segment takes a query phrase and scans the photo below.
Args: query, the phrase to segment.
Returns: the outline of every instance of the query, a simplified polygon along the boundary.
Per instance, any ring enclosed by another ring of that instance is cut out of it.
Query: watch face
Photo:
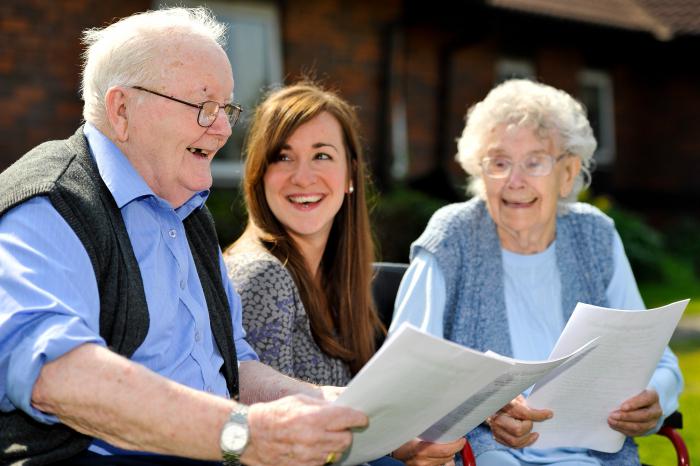
[[[246,445],[248,440],[248,432],[244,425],[233,423],[227,423],[224,428],[221,435],[221,446],[223,451],[241,454]]]

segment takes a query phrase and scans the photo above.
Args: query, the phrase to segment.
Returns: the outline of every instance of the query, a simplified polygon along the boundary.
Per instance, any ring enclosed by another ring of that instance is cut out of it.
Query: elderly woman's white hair
[[[87,46],[83,56],[84,61],[82,77],[82,96],[84,101],[83,116],[85,120],[98,126],[105,122],[106,112],[104,101],[107,90],[114,85],[130,86],[139,85],[146,86],[157,81],[158,77],[162,71],[158,67],[158,58],[164,45],[173,43],[173,36],[180,36],[182,40],[197,41],[210,41],[224,48],[226,41],[226,26],[216,20],[212,13],[206,8],[171,8],[140,13],[122,19],[104,28],[87,29],[83,33],[83,43]]]
[[[563,151],[579,157],[581,161],[581,170],[575,182],[571,194],[564,201],[575,201],[580,191],[590,183],[590,173],[593,167],[593,155],[597,144],[583,106],[567,93],[550,86],[523,79],[514,79],[506,81],[492,89],[485,99],[471,107],[467,113],[466,125],[458,142],[457,160],[470,176],[469,192],[483,198],[485,189],[481,174],[480,160],[484,155],[484,146],[487,135],[497,126],[504,124],[510,127],[531,127],[540,138],[553,137],[555,142],[559,144]]]

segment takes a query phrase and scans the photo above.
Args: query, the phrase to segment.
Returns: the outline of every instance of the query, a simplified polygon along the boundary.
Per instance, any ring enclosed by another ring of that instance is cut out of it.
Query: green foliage
[[[661,279],[663,274],[660,263],[666,255],[664,248],[664,238],[659,232],[646,223],[642,217],[637,214],[614,205],[613,200],[603,194],[592,198],[590,191],[584,190],[579,196],[579,200],[594,205],[611,217],[615,222],[615,226],[623,242],[627,256],[638,281],[652,281]]]
[[[657,307],[671,302],[690,297],[691,301],[685,315],[700,314],[700,244],[697,240],[700,224],[698,220],[688,217],[679,220],[661,232],[647,224],[641,216],[618,207],[606,196],[599,196],[589,200],[584,193],[584,200],[592,203],[612,217],[623,242],[625,250],[639,285],[640,291],[647,307]]]
[[[689,315],[700,315],[700,281],[688,259],[678,255],[667,254],[660,262],[663,278],[662,280],[639,281],[639,287],[645,303],[648,308],[658,307],[676,301],[687,298],[692,298],[684,314]]]
[[[240,236],[245,228],[247,221],[247,215],[242,194],[239,189],[231,188],[215,188],[211,192],[206,204],[214,218],[220,245],[224,249]]]
[[[403,188],[397,188],[388,193],[377,195],[374,201],[375,205],[371,213],[371,218],[377,244],[377,256],[381,261],[408,262],[410,244],[420,236],[432,214],[447,202],[426,195],[420,192]]]
[[[700,425],[700,348],[697,341],[694,345],[672,346],[678,358],[685,382],[684,390],[680,398],[680,410],[683,414],[684,428],[681,432],[690,453],[692,462],[693,453],[700,451],[700,430],[694,427]],[[656,435],[645,437],[637,438],[642,462],[659,466],[664,465],[672,465],[677,463],[675,453],[670,443],[666,438]]]
[[[613,206],[607,213],[615,222],[616,229],[619,233],[636,277],[640,281],[663,279],[663,270],[660,263],[667,255],[664,249],[664,238],[662,234],[646,223],[640,216]]]
[[[669,252],[680,257],[687,258],[692,265],[694,269],[695,274],[700,276],[700,242],[698,239],[700,236],[700,220],[694,217],[685,216],[676,221],[666,230],[667,244]]]

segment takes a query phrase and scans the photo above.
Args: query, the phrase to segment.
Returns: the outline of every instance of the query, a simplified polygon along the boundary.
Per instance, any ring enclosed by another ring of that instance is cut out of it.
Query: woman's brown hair
[[[359,124],[355,110],[335,93],[326,90],[311,82],[304,81],[273,92],[257,107],[246,143],[243,189],[248,212],[248,225],[243,237],[252,235],[286,266],[298,288],[310,322],[311,330],[317,344],[326,354],[345,360],[354,375],[374,353],[377,332],[385,332],[375,310],[371,294],[372,265],[374,251],[366,203],[365,164],[359,137]],[[319,269],[320,283],[312,277],[304,258],[267,203],[263,179],[268,167],[278,156],[283,145],[297,128],[325,111],[335,117],[341,127],[347,157],[348,171],[354,191],[346,195],[340,210],[335,216]]]

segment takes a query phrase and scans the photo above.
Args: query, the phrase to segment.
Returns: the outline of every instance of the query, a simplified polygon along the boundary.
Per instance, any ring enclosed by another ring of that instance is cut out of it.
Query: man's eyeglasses
[[[206,101],[199,104],[192,103],[148,89],[138,86],[132,86],[133,88],[166,98],[167,99],[181,103],[185,105],[199,109],[197,120],[198,124],[203,127],[208,127],[212,126],[219,114],[219,110],[223,109],[226,115],[230,125],[232,128],[237,123],[242,112],[242,107],[238,104],[222,104],[212,101]]]
[[[554,165],[563,158],[571,154],[566,152],[556,156],[541,154],[533,154],[528,156],[517,164],[526,175],[536,177],[548,176],[552,171]],[[511,173],[514,164],[511,158],[500,156],[494,157],[486,157],[482,158],[480,164],[484,174],[489,177],[495,179],[500,179],[507,178]]]

